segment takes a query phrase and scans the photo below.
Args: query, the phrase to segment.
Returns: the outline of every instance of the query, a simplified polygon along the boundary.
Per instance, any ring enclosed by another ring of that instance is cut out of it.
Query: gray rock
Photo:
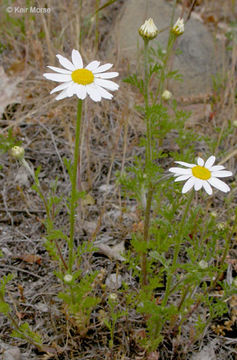
[[[15,347],[12,347],[12,348],[5,351],[3,355],[3,360],[21,360],[21,354],[19,348]]]
[[[108,289],[112,290],[116,290],[120,288],[122,285],[122,278],[120,274],[113,273],[109,275],[106,279],[105,283],[108,288]]]
[[[207,345],[199,352],[195,354],[193,354],[190,360],[215,360],[217,359],[215,353],[214,348],[215,350],[216,345],[216,341],[212,341],[214,342],[211,342]]]
[[[184,34],[178,37],[177,44],[182,53],[175,56],[173,68],[179,70],[183,77],[183,82],[171,81],[169,89],[179,96],[186,95],[207,93],[211,88],[212,82],[212,75],[217,72],[218,64],[214,41],[208,29],[199,21],[191,17],[191,18],[185,26],[185,30]],[[172,13],[172,6],[164,0],[149,0],[147,9],[144,0],[127,0],[122,8],[121,13],[117,18],[114,29],[111,33],[111,37],[109,41],[110,46],[108,46],[109,57],[113,54],[120,62],[127,58],[132,72],[136,68],[138,56],[138,43],[141,50],[143,46],[143,41],[138,34],[138,30],[147,18],[152,17],[156,25],[159,30],[166,28],[169,25]],[[150,42],[151,46],[156,49],[159,43],[165,48],[167,43],[168,35],[168,30],[159,34],[158,37]],[[174,18],[174,23],[180,15],[180,8],[177,8]]]

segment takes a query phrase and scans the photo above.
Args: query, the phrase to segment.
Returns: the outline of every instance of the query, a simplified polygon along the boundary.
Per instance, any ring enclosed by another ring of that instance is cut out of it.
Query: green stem
[[[149,89],[148,82],[149,84],[148,63],[148,52],[149,40],[144,38],[144,96],[145,108],[146,130],[146,137],[147,135],[146,144],[146,150],[145,167],[146,175],[149,176],[149,166],[152,160],[151,137],[151,128],[150,117],[148,116],[149,102]],[[149,233],[150,215],[151,207],[153,192],[153,188],[151,182],[148,187],[148,191],[147,195],[145,212],[143,240],[146,247],[142,253],[141,262],[141,282],[142,286],[147,285],[147,245],[149,237]]]
[[[170,271],[168,276],[166,289],[164,297],[162,304],[164,306],[166,306],[170,292],[171,285],[173,276],[177,266],[177,262],[183,236],[183,229],[186,218],[187,220],[187,216],[190,206],[191,202],[193,198],[194,191],[192,190],[188,199],[181,221],[179,231],[177,237],[177,242],[176,240],[174,255],[173,260]]]
[[[39,192],[40,197],[42,200],[43,201],[46,212],[48,218],[50,218],[50,210],[45,197],[38,179],[35,174],[34,169],[31,168],[27,161],[23,158],[20,162],[26,169],[32,177],[37,188],[38,194]]]
[[[153,192],[153,187],[152,189],[151,184],[147,195],[147,201],[145,213],[144,228],[144,235],[143,240],[146,245],[146,247],[142,255],[141,268],[141,278],[142,286],[148,285],[147,284],[147,245],[149,238],[149,234],[150,216],[151,208]]]
[[[144,96],[145,106],[146,126],[147,139],[146,146],[146,168],[152,159],[151,142],[151,130],[150,117],[148,116],[149,100],[149,95],[148,84],[149,80],[148,69],[148,48],[149,40],[145,39],[144,40]]]
[[[236,206],[235,213],[235,218],[233,226],[232,226],[230,231],[226,239],[226,242],[224,251],[219,265],[219,269],[221,269],[224,264],[227,255],[230,247],[230,243],[233,235],[236,231],[237,229],[237,208]],[[213,288],[215,288],[217,283],[219,280],[221,275],[218,272],[210,287]]]
[[[73,163],[72,176],[71,183],[72,181],[72,186],[70,202],[70,229],[69,250],[69,261],[68,268],[70,273],[72,273],[73,257],[74,242],[75,220],[75,212],[77,204],[77,177],[78,161],[79,157],[80,137],[81,120],[82,108],[82,100],[78,100],[77,116],[76,129],[75,138],[74,159]]]
[[[176,37],[170,30],[170,33],[166,50],[166,56],[165,56],[162,69],[159,83],[154,99],[154,103],[156,103],[158,96],[161,96],[164,90],[164,84],[166,77],[166,73],[168,62],[169,59],[173,48],[174,43],[176,39]]]
[[[171,30],[170,31],[167,45],[166,52],[166,56],[165,56],[162,70],[159,84],[154,99],[154,104],[155,104],[159,95],[162,95],[164,88],[164,83],[166,76],[166,70],[169,58],[173,48],[177,36],[174,35]],[[170,30],[171,29],[173,25],[177,0],[174,0],[173,4],[172,13],[170,21]]]

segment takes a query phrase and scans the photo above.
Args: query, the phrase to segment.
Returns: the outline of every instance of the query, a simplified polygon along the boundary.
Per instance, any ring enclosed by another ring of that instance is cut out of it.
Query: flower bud
[[[24,156],[24,148],[19,146],[15,146],[10,149],[10,154],[14,159],[19,160],[23,160]]]
[[[177,22],[174,25],[172,29],[172,32],[176,35],[178,36],[183,34],[184,32],[184,20],[182,18],[178,18]]]
[[[138,33],[139,31],[140,36],[143,37],[144,40],[150,40],[154,39],[157,35],[158,34],[158,30],[152,18],[148,18],[150,19],[146,20],[144,24],[140,27]]]
[[[226,226],[227,225],[223,222],[221,222],[217,224],[217,229],[221,231],[225,230]]]
[[[116,293],[110,293],[109,297],[109,301],[110,300],[114,302],[116,301],[118,297]]]
[[[236,119],[233,123],[233,126],[237,128],[237,121]]]
[[[166,90],[162,93],[162,99],[165,101],[167,101],[171,99],[172,95],[172,93],[170,91]]]
[[[73,278],[72,275],[68,274],[67,273],[64,277],[64,281],[67,283],[70,283],[71,282]]]
[[[216,218],[217,217],[217,213],[214,211],[213,211],[210,213],[211,217]]]
[[[202,269],[204,269],[208,268],[208,264],[205,260],[201,260],[199,263],[199,267]]]

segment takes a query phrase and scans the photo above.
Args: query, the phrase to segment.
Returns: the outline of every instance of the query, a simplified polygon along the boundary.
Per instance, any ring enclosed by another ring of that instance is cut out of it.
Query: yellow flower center
[[[192,173],[194,177],[204,180],[208,180],[211,176],[211,172],[206,168],[198,165],[192,168]]]
[[[92,83],[94,81],[94,77],[93,73],[89,70],[85,69],[78,69],[74,71],[73,71],[71,75],[73,82],[83,85],[87,85]]]

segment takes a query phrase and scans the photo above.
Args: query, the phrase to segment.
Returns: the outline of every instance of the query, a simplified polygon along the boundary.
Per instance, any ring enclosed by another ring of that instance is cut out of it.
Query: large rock
[[[212,82],[212,76],[216,73],[218,65],[217,56],[212,36],[206,27],[199,21],[191,17],[191,18],[185,26],[185,31],[183,35],[178,37],[177,44],[182,53],[176,55],[174,60],[173,69],[178,69],[183,77],[183,83],[172,81],[169,88],[179,96],[201,94],[208,92],[211,88]],[[149,0],[147,8],[144,0],[126,0],[121,11],[121,13],[118,17],[110,39],[109,56],[112,57],[112,52],[115,57],[121,61],[127,58],[131,67],[131,71],[134,71],[138,56],[138,43],[141,50],[143,46],[143,41],[138,34],[139,27],[143,24],[145,19],[152,17],[159,30],[166,28],[169,25],[172,13],[172,6],[164,0]],[[167,43],[168,35],[168,30],[160,33],[156,39],[150,42],[153,47],[157,48],[158,42],[165,48]],[[176,21],[180,14],[180,9],[176,9],[176,13],[173,19]]]

